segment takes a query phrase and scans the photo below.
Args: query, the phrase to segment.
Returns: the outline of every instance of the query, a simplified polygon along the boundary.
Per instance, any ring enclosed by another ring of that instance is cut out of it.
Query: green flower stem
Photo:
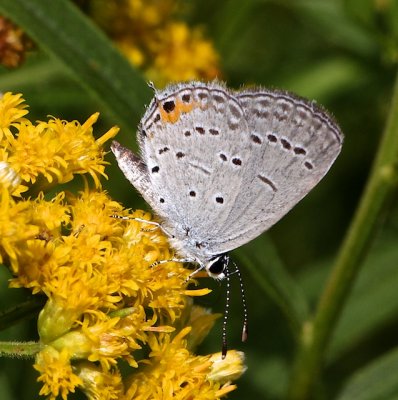
[[[292,400],[301,400],[311,398],[312,389],[320,374],[326,350],[345,302],[353,286],[358,272],[369,247],[370,242],[377,227],[384,206],[388,197],[396,187],[397,179],[396,173],[398,158],[398,76],[395,85],[388,120],[376,158],[362,198],[342,246],[318,305],[314,318],[303,325],[301,341],[293,371],[288,398]]]
[[[23,358],[31,358],[35,356],[42,348],[42,344],[35,342],[0,342],[0,357]]]

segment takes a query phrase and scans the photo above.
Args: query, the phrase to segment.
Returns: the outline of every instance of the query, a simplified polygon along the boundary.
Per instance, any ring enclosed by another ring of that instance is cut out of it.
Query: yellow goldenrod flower
[[[144,36],[149,34],[151,29],[155,29],[160,27],[168,21],[176,9],[177,4],[176,0],[120,0],[116,3],[105,0],[92,0],[90,10],[91,15],[97,23],[113,37],[118,38],[129,36],[138,37],[140,39]]]
[[[210,372],[207,376],[209,380],[215,381],[223,383],[238,379],[241,375],[245,372],[246,368],[244,365],[244,353],[232,350],[227,353],[227,355],[223,360],[221,352],[213,354],[210,358],[212,365]]]
[[[7,140],[13,140],[13,134],[11,130],[19,126],[20,123],[25,124],[30,122],[24,117],[28,113],[27,106],[24,102],[25,101],[22,97],[22,94],[17,94],[15,95],[10,92],[5,92],[2,96],[0,100],[0,147],[7,147]]]
[[[187,25],[181,22],[171,22],[163,28],[158,37],[154,37],[149,44],[154,60],[153,65],[149,66],[147,74],[149,78],[160,85],[164,85],[171,81],[183,81],[199,79],[212,80],[220,75],[218,67],[218,57],[211,42],[203,37],[202,31],[199,29],[190,30]]]
[[[101,186],[97,175],[104,175],[104,167],[105,163],[103,159],[104,153],[101,147],[101,143],[96,142],[92,135],[92,126],[98,118],[99,113],[92,115],[82,126],[76,121],[68,122],[57,119],[52,119],[47,122],[40,122],[36,125],[28,124],[18,124],[18,136],[10,140],[9,156],[8,160],[13,169],[17,172],[24,181],[30,183],[35,183],[40,175],[49,183],[64,183],[72,180],[74,174],[90,174],[97,188]],[[116,135],[118,128],[113,128],[106,134],[107,138]]]
[[[11,191],[11,192],[18,187],[18,186],[21,182],[21,178],[19,176],[10,166],[6,161],[0,161],[0,184],[2,187],[7,189]]]
[[[98,367],[91,363],[85,362],[80,362],[75,365],[75,369],[76,373],[82,381],[82,389],[87,396],[89,400],[123,400],[124,390],[122,379],[120,372],[116,369],[104,372]]]
[[[13,271],[17,271],[18,262],[18,258],[22,253],[27,241],[39,233],[39,228],[30,222],[29,204],[25,202],[15,202],[8,190],[4,187],[0,186],[0,262],[8,262]]]
[[[41,236],[45,234],[49,236],[59,235],[61,226],[70,222],[69,207],[64,204],[65,193],[61,192],[50,200],[45,200],[43,193],[40,193],[30,204],[32,216],[32,223],[33,223],[41,228],[40,232]]]
[[[0,187],[7,189],[12,195],[16,197],[20,197],[22,193],[29,189],[26,185],[22,184],[22,180],[20,176],[11,166],[8,161],[8,153],[6,149],[0,147]]]
[[[221,352],[214,356],[194,356],[187,350],[185,337],[189,334],[191,327],[185,327],[173,338],[169,335],[162,334],[149,336],[149,345],[152,350],[146,363],[141,372],[134,373],[127,379],[127,387],[126,400],[139,399],[153,399],[157,398],[168,399],[217,399],[225,395],[236,388],[235,385],[231,385],[227,379],[229,365],[232,361],[234,374],[233,378],[237,379],[240,364],[240,375],[245,371],[242,363],[237,362],[237,358],[242,362],[242,357],[236,357],[235,352],[231,352],[230,356],[222,360],[224,370],[222,374],[212,373],[215,360],[221,359]]]
[[[70,358],[66,350],[59,352],[50,347],[47,347],[39,353],[36,358],[36,363],[33,367],[42,374],[37,380],[44,383],[40,391],[40,395],[48,396],[48,399],[54,400],[59,396],[61,396],[63,400],[66,400],[70,392],[75,392],[76,386],[81,385],[82,381],[73,371],[73,369],[69,361]]]
[[[214,325],[215,321],[222,315],[220,314],[215,314],[211,313],[211,311],[198,306],[193,305],[191,309],[187,307],[188,320],[185,324],[192,327],[191,333],[187,337],[187,347],[191,350],[195,350],[208,334],[211,329]]]
[[[119,49],[130,62],[131,63],[137,67],[141,68],[144,67],[146,61],[146,57],[144,53],[138,46],[133,43],[128,38],[126,39],[121,39],[117,44]]]
[[[74,174],[89,174],[95,182],[96,187],[100,187],[100,182],[98,176],[104,176],[104,167],[106,163],[103,159],[105,153],[102,148],[104,142],[115,136],[118,130],[117,128],[112,128],[100,138],[95,140],[92,134],[92,127],[98,118],[98,113],[93,115],[82,125],[76,121],[68,122],[54,118],[46,122],[40,122],[34,125],[24,117],[27,113],[26,106],[21,95],[6,93],[0,99],[0,153],[1,171],[0,182],[8,179],[8,185],[14,189],[13,195],[19,195],[27,190],[27,186],[32,184],[39,180],[42,191],[57,183],[64,183],[73,179]],[[24,183],[14,188],[18,182]]]
[[[171,81],[178,81],[198,79],[212,80],[220,76],[219,57],[211,41],[205,37],[202,30],[195,27],[191,28],[183,22],[177,20],[174,16],[181,3],[177,0],[158,1],[154,0],[145,1],[141,0],[122,0],[115,3],[99,0],[93,0],[91,12],[94,19],[113,39],[126,57],[136,66],[145,70],[147,77],[159,86],[163,86]]]

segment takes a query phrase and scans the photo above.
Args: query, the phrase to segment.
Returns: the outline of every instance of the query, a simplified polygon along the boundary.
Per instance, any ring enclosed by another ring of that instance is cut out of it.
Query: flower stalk
[[[38,353],[42,350],[43,346],[40,342],[0,342],[0,357],[23,358],[32,358]]]

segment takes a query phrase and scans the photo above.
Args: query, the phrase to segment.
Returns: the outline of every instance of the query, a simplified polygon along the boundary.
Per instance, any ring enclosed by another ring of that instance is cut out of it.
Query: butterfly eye
[[[210,275],[214,277],[219,279],[223,279],[224,278],[224,274],[223,274],[228,264],[229,260],[229,256],[227,254],[223,254],[217,256],[210,260],[206,266],[206,269]]]

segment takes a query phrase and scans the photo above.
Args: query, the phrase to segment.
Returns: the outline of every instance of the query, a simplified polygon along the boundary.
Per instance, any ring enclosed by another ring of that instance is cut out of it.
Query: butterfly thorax
[[[174,235],[168,239],[172,248],[175,249],[177,256],[188,259],[192,259],[193,262],[196,262],[202,266],[203,266],[216,255],[208,251],[209,243],[202,238],[199,241],[198,237],[189,231],[184,235],[179,235],[179,230],[173,230]]]

